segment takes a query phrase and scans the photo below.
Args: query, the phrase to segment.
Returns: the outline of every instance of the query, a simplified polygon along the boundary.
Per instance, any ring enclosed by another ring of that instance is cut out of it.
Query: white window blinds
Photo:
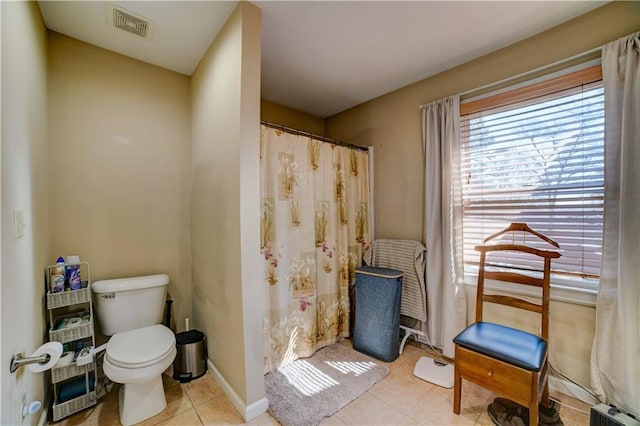
[[[484,106],[482,110],[465,114],[461,117],[464,250],[464,260],[467,265],[478,264],[478,255],[474,248],[486,237],[502,229],[512,222],[525,222],[533,229],[546,235],[559,243],[562,257],[552,262],[553,272],[587,278],[599,277],[602,240],[604,180],[604,95],[601,82],[590,82],[545,94],[513,103],[501,101],[498,106]],[[497,260],[498,264],[536,270],[540,265],[528,264],[526,260],[506,257]],[[547,249],[553,248],[535,237],[527,235],[525,244]],[[505,235],[509,242],[523,243],[522,236]]]

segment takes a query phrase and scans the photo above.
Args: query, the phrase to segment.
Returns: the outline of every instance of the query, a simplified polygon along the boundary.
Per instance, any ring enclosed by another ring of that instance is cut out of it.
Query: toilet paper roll
[[[57,342],[47,342],[36,349],[34,353],[29,356],[32,357],[38,357],[45,354],[49,354],[49,361],[45,363],[35,363],[27,365],[27,368],[32,372],[37,373],[45,371],[53,367],[57,363],[60,358],[63,351],[63,347],[61,343]]]

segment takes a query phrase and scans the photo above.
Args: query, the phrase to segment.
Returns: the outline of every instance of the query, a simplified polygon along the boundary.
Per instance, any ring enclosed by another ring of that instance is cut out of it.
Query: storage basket
[[[89,311],[83,311],[60,316],[55,319],[51,328],[49,331],[49,336],[51,341],[57,341],[61,343],[65,343],[93,336],[93,325],[91,316]],[[85,322],[75,325],[68,326],[60,329],[56,329],[59,323],[66,318],[71,318],[74,317],[82,317],[80,318],[88,317],[88,322]]]
[[[62,367],[54,367],[51,369],[52,383],[58,383],[67,379],[83,374],[87,371],[94,371],[94,363],[90,363],[83,366],[77,366],[74,362],[74,364],[68,366]]]
[[[47,292],[47,308],[52,309],[81,303],[85,303],[89,302],[91,297],[89,287],[77,290],[58,292],[55,293],[51,292]]]
[[[358,351],[387,362],[395,360],[399,355],[399,347],[400,303],[402,291],[402,283],[403,273],[397,270],[367,266],[356,268],[355,297],[355,318],[353,348]]]
[[[91,391],[91,392],[70,400],[63,403],[53,405],[53,420],[54,422],[71,415],[88,407],[95,405],[97,402],[96,391]]]

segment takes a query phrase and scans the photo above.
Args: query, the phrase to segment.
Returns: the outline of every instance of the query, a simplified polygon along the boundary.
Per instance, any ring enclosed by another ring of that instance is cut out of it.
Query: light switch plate
[[[25,221],[24,220],[24,211],[19,209],[14,209],[13,214],[14,212],[14,239],[22,239],[24,236]]]

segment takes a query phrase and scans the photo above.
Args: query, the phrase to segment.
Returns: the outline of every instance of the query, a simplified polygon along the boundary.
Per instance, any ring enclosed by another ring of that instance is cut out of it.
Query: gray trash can
[[[190,330],[176,334],[176,345],[177,353],[173,365],[173,378],[181,383],[185,383],[200,377],[205,374],[207,367],[206,360],[207,356],[205,334],[196,330]]]
[[[353,343],[353,349],[387,362],[395,360],[399,355],[399,337],[400,305],[403,273],[397,270],[367,266],[363,266],[356,269],[355,297],[355,319]]]

